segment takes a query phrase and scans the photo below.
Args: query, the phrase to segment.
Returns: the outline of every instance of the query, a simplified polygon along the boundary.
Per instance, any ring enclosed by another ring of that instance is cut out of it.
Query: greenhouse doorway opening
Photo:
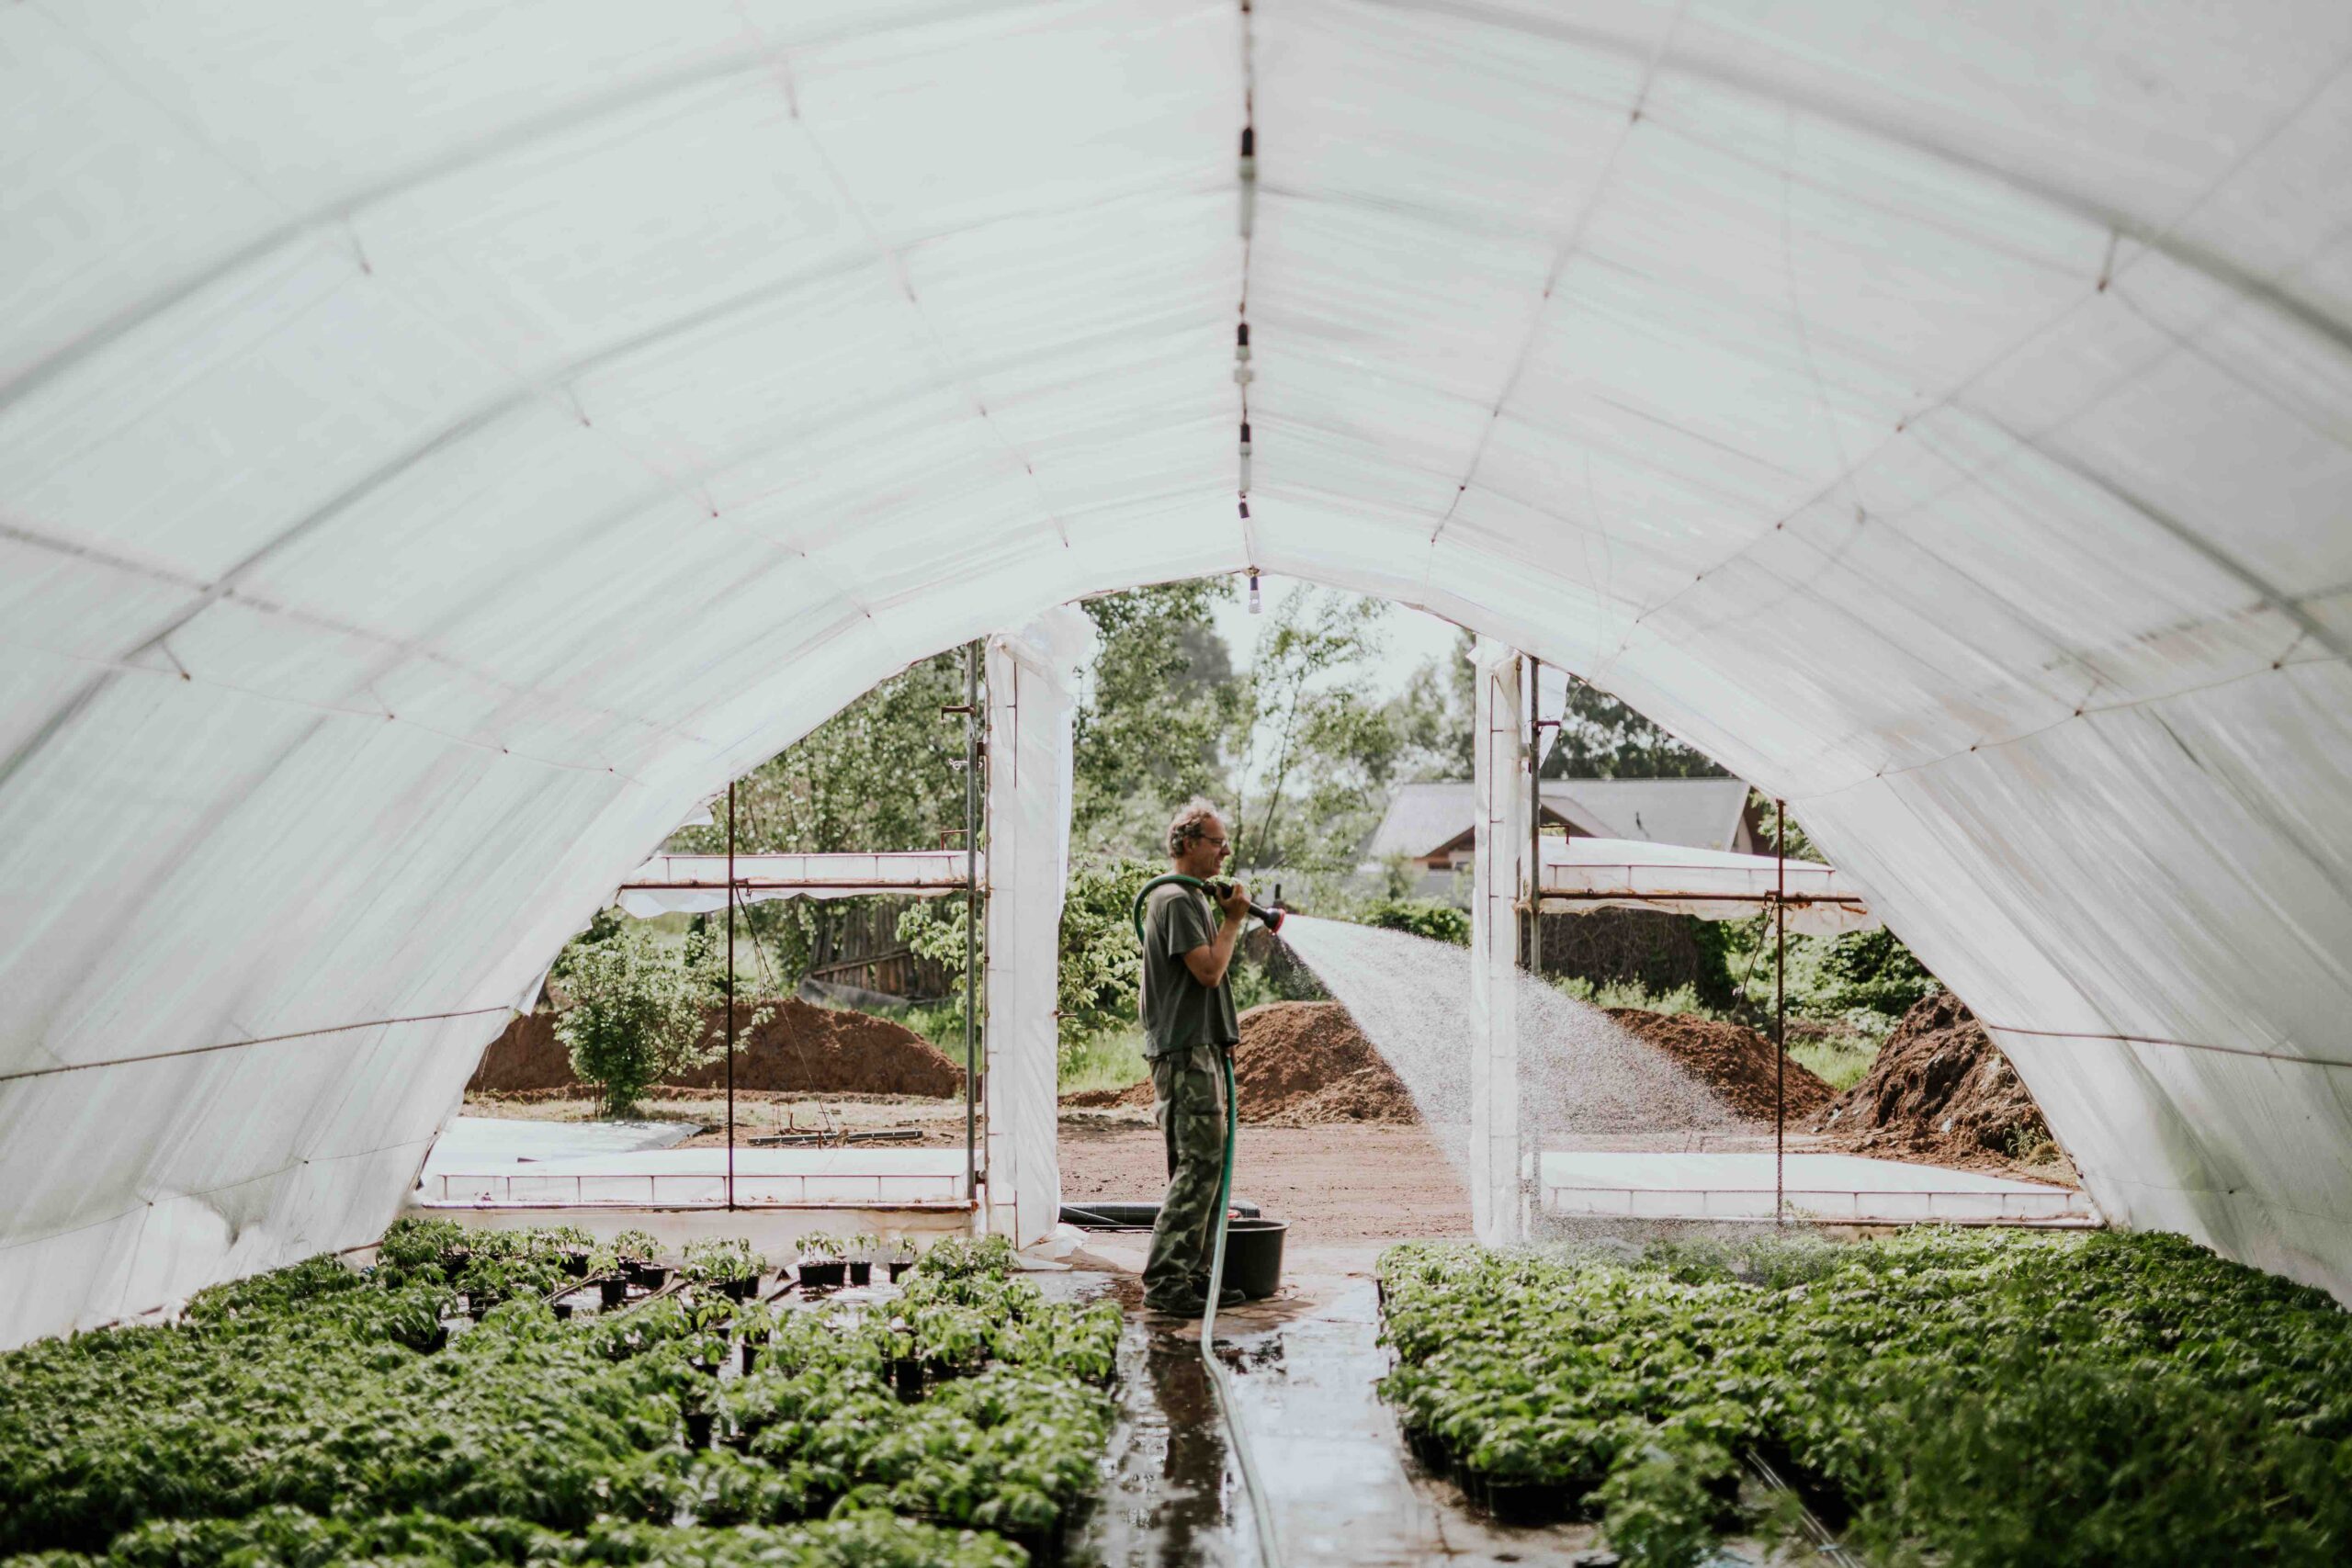
[[[980,701],[980,649],[965,647],[963,701],[940,711],[962,729],[963,824],[950,841],[932,850],[797,853],[739,850],[742,816],[735,781],[687,821],[718,836],[717,852],[656,852],[617,886],[611,904],[634,921],[688,919],[687,939],[724,954],[714,1005],[702,1025],[716,1046],[715,1060],[670,1081],[672,1097],[695,1085],[717,1095],[718,1122],[664,1119],[660,1100],[647,1117],[578,1122],[461,1115],[435,1144],[411,1201],[415,1208],[497,1226],[543,1224],[555,1214],[596,1235],[643,1227],[668,1243],[752,1231],[754,1244],[789,1257],[837,1240],[853,1252],[881,1239],[972,1230],[982,1199],[978,912],[987,897],[981,787],[987,716]],[[960,1015],[961,1049],[951,1056],[902,1027],[888,1039],[883,1021],[836,1001],[889,1000],[869,987],[880,976],[921,973],[906,951],[834,964],[786,996],[751,925],[756,907],[789,900],[896,905],[953,896],[960,903],[966,960],[949,1001]],[[942,1104],[910,1126],[858,1127],[824,1100],[843,1079],[815,1070],[826,1055],[854,1081],[939,1094]],[[492,1044],[476,1078],[496,1080],[503,1049],[508,1074],[574,1068],[510,1039],[527,1017]],[[815,1096],[813,1122],[802,1126],[798,1111],[756,1115],[752,1099],[781,1089]]]

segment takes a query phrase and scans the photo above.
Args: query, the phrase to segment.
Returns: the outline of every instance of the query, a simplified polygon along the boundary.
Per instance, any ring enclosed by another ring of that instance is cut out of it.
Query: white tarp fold
[[[1475,806],[1470,1007],[1466,1025],[1470,1111],[1468,1170],[1474,1231],[1487,1245],[1506,1245],[1524,1238],[1526,1216],[1522,1188],[1517,986],[1523,926],[1521,912],[1530,884],[1529,713],[1522,656],[1507,645],[1481,637],[1474,649],[1475,687],[1472,738]]]
[[[1023,1247],[1050,1235],[1059,1222],[1057,960],[1068,865],[1074,760],[1075,674],[1093,646],[1093,623],[1080,611],[1064,606],[1041,615],[1016,633],[991,637],[985,647],[989,733],[987,852],[994,871],[986,905],[986,1228]]]

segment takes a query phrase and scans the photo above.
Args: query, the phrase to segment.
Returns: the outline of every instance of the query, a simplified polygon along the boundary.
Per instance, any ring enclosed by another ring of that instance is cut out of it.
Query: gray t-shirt
[[[1182,954],[1215,941],[1217,916],[1204,893],[1182,884],[1168,884],[1153,890],[1146,904],[1140,1010],[1147,1056],[1155,1057],[1203,1044],[1221,1046],[1238,1043],[1238,1021],[1230,987],[1230,974],[1214,988],[1202,986],[1187,967]]]

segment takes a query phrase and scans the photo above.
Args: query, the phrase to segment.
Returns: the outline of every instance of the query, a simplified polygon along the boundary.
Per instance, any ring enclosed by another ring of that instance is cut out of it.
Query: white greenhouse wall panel
[[[1777,794],[2000,1035],[2108,1214],[2188,1233],[2352,1298],[2352,10],[2311,0],[2272,7],[1727,0],[1405,6],[1354,0],[976,6],[523,4],[456,11],[387,1],[359,9],[0,7],[0,1339],[103,1323],[230,1276],[375,1235],[486,1043],[564,938],[695,802],[908,662],[1093,591],[1251,566],[1415,602],[1591,679]],[[1234,322],[1252,324],[1253,517],[1236,513]],[[1256,226],[1242,245],[1234,157],[1247,96],[1260,136]]]

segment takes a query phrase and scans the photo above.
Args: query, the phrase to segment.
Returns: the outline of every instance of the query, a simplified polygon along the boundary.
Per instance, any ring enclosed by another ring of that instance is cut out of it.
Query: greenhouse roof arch
[[[563,938],[695,801],[908,661],[1090,591],[1250,566],[1419,603],[1580,672],[1782,795],[1893,926],[1993,1024],[2105,1209],[2352,1295],[2352,520],[2351,12],[2309,0],[2245,16],[2178,0],[2135,6],[1416,3],[797,6],[514,4],[469,13],[388,1],[351,11],[1,10],[0,299],[0,1343],[115,1318],[222,1278],[377,1233],[485,1043]],[[1249,518],[1236,506],[1243,391],[1253,431]],[[1243,123],[1254,129],[1254,219],[1241,238]]]

